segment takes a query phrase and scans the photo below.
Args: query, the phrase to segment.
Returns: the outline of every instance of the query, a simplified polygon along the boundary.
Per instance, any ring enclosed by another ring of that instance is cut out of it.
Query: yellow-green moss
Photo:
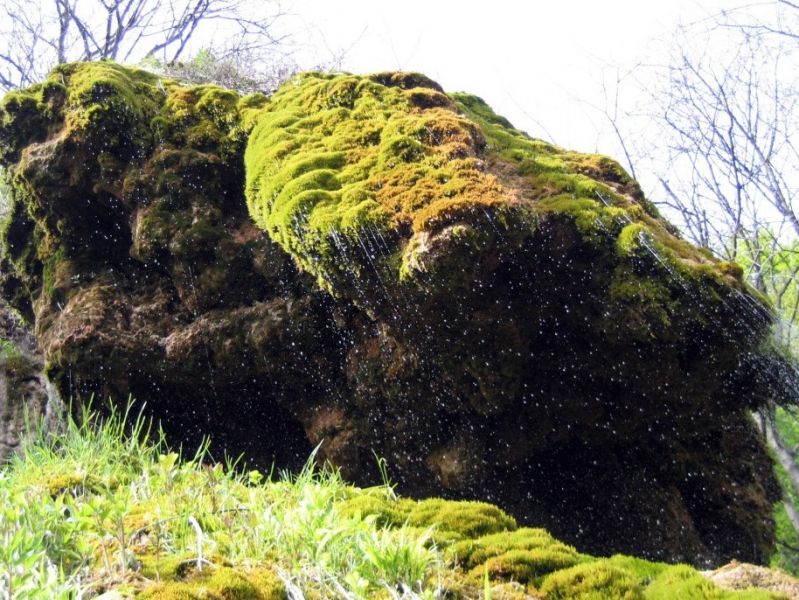
[[[644,596],[642,588],[633,574],[626,570],[613,565],[607,561],[599,560],[573,566],[569,568],[552,573],[546,578],[541,586],[540,590],[549,600],[643,600]]]
[[[722,590],[695,569],[684,565],[674,566],[624,555],[600,558],[579,554],[575,548],[559,541],[544,529],[518,528],[514,520],[495,507],[486,503],[428,499],[419,501],[395,498],[382,487],[353,491],[341,505],[342,515],[374,519],[380,527],[405,527],[409,531],[429,534],[432,527],[432,540],[456,569],[443,578],[442,586],[453,598],[470,597],[483,592],[486,574],[495,597],[595,600],[613,599],[622,600],[666,599],[775,600],[783,596],[760,590],[730,591]]]
[[[436,540],[447,545],[453,541],[478,537],[483,535],[516,529],[517,525],[515,520],[495,506],[487,503],[472,501],[456,501],[434,498],[417,501],[406,499],[399,499],[387,496],[382,488],[376,488],[357,493],[342,503],[341,510],[344,516],[372,517],[380,525],[386,527],[408,526],[421,531],[430,529]]]
[[[444,95],[439,86],[416,74],[379,74],[365,77],[310,73],[284,84],[263,108],[250,137],[245,155],[248,205],[254,220],[325,287],[335,293],[365,286],[384,293],[425,273],[427,282],[456,269],[454,264],[434,274],[420,257],[424,242],[411,235],[424,231],[434,233],[458,220],[467,220],[475,231],[459,251],[468,256],[473,249],[516,243],[535,234],[539,216],[567,219],[575,225],[583,241],[599,248],[615,248],[621,262],[642,258],[693,276],[711,275],[726,285],[742,288],[741,272],[722,264],[675,237],[673,228],[664,221],[620,164],[605,156],[572,152],[531,138],[494,113],[480,98],[464,94]]]
[[[69,494],[100,493],[105,489],[113,489],[119,484],[114,481],[104,481],[98,477],[89,473],[64,472],[51,475],[39,483],[44,488],[44,492],[53,497],[63,494]]]
[[[374,489],[356,493],[342,504],[342,514],[351,516],[371,517],[382,527],[406,527],[431,534],[432,541],[440,548],[445,549],[445,556],[464,571],[463,585],[479,587],[486,572],[493,583],[512,582],[532,585],[546,574],[575,565],[582,559],[575,549],[555,539],[543,529],[518,528],[515,520],[493,505],[479,502],[436,499],[419,500],[395,499],[386,495],[383,489]]]
[[[252,569],[206,566],[200,574],[192,568],[181,579],[154,583],[148,586],[135,597],[142,599],[177,600],[285,600],[287,596],[284,586],[277,575],[270,569],[262,568]]]
[[[408,512],[408,524],[419,527],[436,527],[442,530],[454,532],[465,538],[470,538],[517,528],[516,521],[497,507],[487,503],[471,501],[451,501],[439,499],[428,499],[413,503],[412,507]]]
[[[137,554],[136,559],[140,566],[139,571],[142,576],[151,581],[171,581],[179,579],[184,573],[192,570],[192,556],[185,554],[177,555],[169,553],[165,551],[157,552],[154,549],[142,554]]]
[[[748,590],[738,591],[724,590],[715,585],[712,581],[692,568],[684,565],[677,565],[663,570],[645,590],[645,600],[671,600],[677,598],[688,600],[773,600],[786,597],[780,594],[758,590]]]
[[[50,75],[48,79],[62,82],[68,80],[65,116],[65,123],[68,128],[86,129],[94,125],[104,127],[102,133],[109,135],[113,133],[106,128],[113,124],[113,131],[133,137],[146,118],[158,108],[159,94],[153,92],[158,85],[159,77],[143,70],[122,66],[112,62],[98,62],[96,63],[75,63],[57,67]],[[120,125],[133,125],[134,131],[125,133]]]
[[[648,229],[641,223],[633,223],[624,227],[618,237],[617,242],[617,248],[621,255],[626,256],[639,252],[643,252],[647,251],[647,245],[651,245],[651,240],[648,239]]]
[[[461,541],[451,546],[446,552],[478,581],[487,572],[492,580],[510,580],[525,583],[533,583],[540,580],[543,575],[573,566],[581,560],[575,549],[554,539],[549,533],[542,529],[523,528],[512,531],[493,534]]]
[[[483,142],[477,127],[456,112],[450,101],[440,91],[426,87],[407,87],[415,83],[430,85],[423,77],[387,77],[322,76],[311,73],[283,86],[273,97],[251,134],[246,155],[248,205],[255,221],[326,285],[338,276],[334,258],[355,254],[379,270],[386,255],[396,252],[394,230],[406,226],[418,231],[471,203],[494,205],[503,197],[502,187],[494,176],[480,170],[474,158]]]
[[[661,573],[670,566],[665,563],[650,561],[626,555],[617,554],[605,559],[608,565],[630,572],[642,586],[648,585]]]
[[[453,98],[461,109],[481,128],[491,150],[507,161],[513,163],[537,199],[536,208],[549,214],[560,214],[572,217],[585,240],[605,243],[615,239],[618,251],[625,257],[637,251],[649,253],[652,259],[691,278],[708,276],[737,288],[744,288],[741,270],[715,259],[705,251],[679,239],[673,226],[662,219],[654,205],[645,198],[637,185],[617,162],[605,156],[567,151],[528,136],[512,127],[504,118],[498,116],[479,98],[465,94],[452,94]]]

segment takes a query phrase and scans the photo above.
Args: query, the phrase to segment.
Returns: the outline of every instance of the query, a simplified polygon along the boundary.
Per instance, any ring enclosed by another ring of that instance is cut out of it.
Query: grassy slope
[[[272,479],[211,461],[206,447],[190,459],[171,452],[161,436],[150,436],[142,420],[114,414],[106,422],[86,415],[81,426],[72,421],[57,435],[38,434],[0,474],[0,596],[20,598],[73,598],[80,589],[86,597],[113,589],[122,597],[180,599],[203,598],[235,599],[320,598],[478,598],[778,598],[763,591],[723,592],[691,567],[666,565],[623,556],[602,559],[583,555],[539,529],[519,528],[513,519],[489,504],[432,499],[416,501],[395,497],[390,486],[361,490],[346,485],[335,472],[322,472],[309,467],[297,476]]]

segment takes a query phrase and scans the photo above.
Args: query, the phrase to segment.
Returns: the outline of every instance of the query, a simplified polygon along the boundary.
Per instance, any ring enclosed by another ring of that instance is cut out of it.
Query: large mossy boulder
[[[366,76],[308,74],[289,81],[273,97],[245,96],[213,86],[192,86],[108,63],[59,66],[43,84],[8,94],[0,105],[0,156],[13,190],[12,212],[3,229],[3,295],[33,323],[51,375],[68,397],[135,395],[187,443],[209,433],[227,451],[290,467],[320,442],[319,458],[331,461],[356,483],[369,484],[379,477],[374,455],[383,456],[403,493],[493,500],[526,524],[539,525],[583,551],[602,554],[620,551],[694,563],[765,562],[775,540],[771,507],[779,492],[750,412],[772,400],[792,402],[789,366],[768,345],[772,317],[766,303],[741,280],[741,270],[681,240],[619,165],[606,157],[568,152],[524,135],[473,96],[447,94],[422,75],[399,73]]]
[[[130,395],[149,404],[175,438],[196,447],[204,433],[214,433],[221,447],[285,465],[302,464],[311,448],[297,419],[286,411],[285,402],[320,397],[323,380],[340,372],[331,300],[295,269],[290,258],[250,222],[243,195],[243,155],[246,136],[242,121],[266,100],[260,95],[241,100],[237,93],[211,86],[186,87],[141,71],[100,63],[58,67],[42,85],[8,94],[2,102],[1,154],[14,193],[10,219],[5,223],[3,295],[32,322],[52,379],[58,382],[65,398],[125,401]],[[303,352],[315,355],[306,363],[287,361],[284,357]]]

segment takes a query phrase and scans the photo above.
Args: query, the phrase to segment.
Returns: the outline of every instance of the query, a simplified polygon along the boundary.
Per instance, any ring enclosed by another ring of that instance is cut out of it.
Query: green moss
[[[581,564],[550,574],[544,581],[540,590],[549,600],[641,600],[645,597],[642,588],[633,574],[626,570],[612,564],[608,561],[600,560]],[[682,598],[682,596],[675,595],[670,598]]]
[[[142,127],[148,116],[157,110],[160,94],[153,93],[158,85],[159,77],[143,70],[122,66],[112,62],[76,63],[58,66],[50,75],[49,80],[68,80],[65,123],[68,129],[96,129],[96,133],[107,135],[113,131],[123,134],[133,141],[135,134],[142,131]],[[124,131],[125,126],[132,126],[133,132]]]
[[[516,529],[517,525],[515,520],[495,506],[487,503],[471,501],[456,501],[434,498],[417,501],[406,499],[399,499],[387,496],[383,487],[360,491],[342,503],[341,510],[344,516],[373,517],[379,525],[387,527],[409,526],[421,531],[432,529],[438,540],[448,543],[457,540],[468,539],[499,532]]]
[[[623,256],[628,256],[636,253],[647,252],[647,246],[651,247],[651,241],[648,237],[648,229],[641,223],[632,223],[623,228],[617,240],[617,246],[619,253]]]
[[[259,96],[244,102],[237,93],[214,85],[203,85],[187,87],[180,87],[171,85],[164,95],[163,106],[152,119],[152,127],[161,139],[168,140],[182,150],[189,148],[217,155],[227,160],[232,159],[240,154],[245,136],[245,130],[241,123],[241,111],[253,112],[263,104],[263,98]]]
[[[420,77],[392,77],[382,74],[370,79],[345,75],[330,77],[310,74],[284,86],[275,94],[252,132],[246,155],[248,205],[255,220],[309,271],[317,275],[327,288],[343,277],[334,258],[355,253],[355,261],[379,271],[398,262],[388,256],[398,250],[393,232],[397,226],[412,226],[418,230],[444,212],[467,201],[492,203],[490,189],[499,187],[494,176],[479,173],[467,159],[483,141],[472,123],[456,114],[447,98]],[[416,83],[426,83],[426,87],[407,87]],[[385,240],[385,248],[375,240]]]
[[[494,113],[480,98],[463,94],[444,95],[439,86],[416,74],[379,74],[368,77],[311,73],[284,85],[264,106],[251,134],[245,154],[248,208],[256,222],[326,288],[336,294],[363,287],[391,295],[396,285],[428,284],[454,270],[455,264],[432,272],[423,257],[426,247],[413,233],[435,232],[464,219],[475,229],[475,241],[452,251],[469,254],[468,248],[487,248],[499,243],[514,245],[534,235],[541,219],[564,219],[574,224],[583,241],[599,248],[615,248],[620,262],[647,259],[698,278],[707,273],[741,287],[741,273],[675,238],[671,228],[645,199],[636,184],[618,163],[604,156],[567,151],[528,136]],[[492,226],[500,233],[494,240]]]
[[[121,66],[111,62],[63,64],[55,68],[44,82],[26,89],[9,92],[0,102],[0,161],[7,164],[19,160],[21,149],[32,142],[40,142],[57,132],[61,139],[78,134],[83,141],[99,150],[121,152],[128,156],[147,145],[152,136],[149,130],[149,119],[155,114],[168,86],[175,86],[175,82],[162,83],[158,76],[144,71]]]
[[[339,509],[343,517],[373,518],[379,527],[398,527],[404,523],[408,514],[407,505],[388,495],[383,488],[369,488],[352,494],[349,498],[342,502]]]
[[[156,582],[148,586],[135,597],[143,599],[180,600],[283,600],[288,597],[284,587],[278,576],[270,569],[260,568],[249,570],[241,568],[237,569],[223,566],[217,567],[206,566],[201,574],[192,569],[178,580]]]
[[[704,267],[719,277],[727,276],[740,286],[742,279],[738,270],[714,259],[695,247],[677,238],[673,227],[662,219],[654,206],[644,198],[636,184],[617,162],[603,156],[566,151],[527,136],[512,127],[510,123],[495,114],[481,99],[465,94],[452,94],[453,98],[465,113],[479,125],[489,145],[500,157],[514,164],[538,198],[545,200],[536,206],[550,214],[566,214],[575,219],[581,232],[590,239],[617,239],[617,246],[623,254],[639,246],[635,239],[643,235],[650,237],[659,253],[664,248],[671,249],[671,253],[662,253],[661,259],[691,275],[697,267]],[[630,225],[619,232],[617,225],[622,222]]]
[[[495,597],[522,598],[527,593],[553,599],[618,600],[668,599],[773,600],[782,596],[757,590],[737,592],[722,590],[692,567],[668,565],[625,555],[615,555],[609,558],[596,558],[578,553],[576,549],[556,539],[544,529],[517,528],[515,521],[494,506],[482,503],[429,499],[419,501],[395,498],[382,487],[353,491],[341,505],[342,516],[369,518],[382,527],[406,527],[407,531],[429,534],[432,526],[432,538],[448,560],[459,569],[444,578],[442,585],[454,597],[472,597],[483,589],[486,573]],[[503,584],[517,587],[503,588]]]
[[[442,530],[456,533],[465,538],[470,538],[517,528],[516,521],[495,506],[487,503],[471,501],[454,501],[438,499],[426,499],[413,504],[408,513],[408,524],[419,527],[436,527]]]
[[[645,596],[646,600],[670,600],[676,598],[688,600],[774,600],[782,596],[761,590],[728,591],[722,589],[692,568],[684,565],[679,565],[664,569],[646,589]]]
[[[190,570],[192,563],[192,557],[186,554],[182,555],[176,555],[165,552],[138,554],[136,558],[140,566],[139,570],[141,575],[152,581],[170,581],[178,579],[184,575],[187,570]],[[134,530],[139,528],[131,528]]]
[[[650,561],[626,555],[616,554],[605,560],[608,564],[626,571],[632,573],[640,584],[647,585],[666,569],[669,568],[669,564]]]
[[[49,496],[54,497],[64,494],[69,494],[74,495],[81,494],[97,494],[117,487],[118,483],[113,481],[108,482],[90,473],[65,472],[61,473],[53,474],[43,479],[39,484]]]
[[[512,531],[493,534],[461,541],[451,546],[447,552],[452,557],[478,581],[487,571],[491,580],[510,580],[533,584],[546,574],[573,566],[581,560],[575,549],[554,539],[549,533],[542,529],[523,528]]]

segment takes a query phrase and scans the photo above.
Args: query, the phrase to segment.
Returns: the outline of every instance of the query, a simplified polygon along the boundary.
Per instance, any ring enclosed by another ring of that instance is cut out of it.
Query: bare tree
[[[799,155],[794,140],[799,128],[799,81],[795,72],[799,48],[752,36],[747,30],[730,29],[727,21],[708,23],[704,22],[681,29],[670,63],[658,72],[652,99],[654,107],[649,116],[660,125],[655,149],[650,142],[646,152],[638,140],[638,159],[659,183],[657,200],[670,214],[678,219],[686,232],[693,240],[729,259],[736,259],[738,251],[756,248],[762,241],[760,231],[767,227],[777,233],[776,240],[799,235],[799,216],[793,201],[798,183],[793,175],[799,165]],[[701,47],[690,42],[697,39],[706,40]]]
[[[184,57],[192,41],[204,39],[203,47],[210,49],[217,60],[228,61],[235,57],[247,57],[251,69],[260,62],[264,64],[287,63],[286,36],[277,34],[276,22],[285,15],[277,0],[42,0],[2,0],[0,9],[0,88],[9,89],[30,84],[41,79],[54,64],[70,61],[110,59],[122,62],[136,61],[149,56],[165,64],[172,64]]]

